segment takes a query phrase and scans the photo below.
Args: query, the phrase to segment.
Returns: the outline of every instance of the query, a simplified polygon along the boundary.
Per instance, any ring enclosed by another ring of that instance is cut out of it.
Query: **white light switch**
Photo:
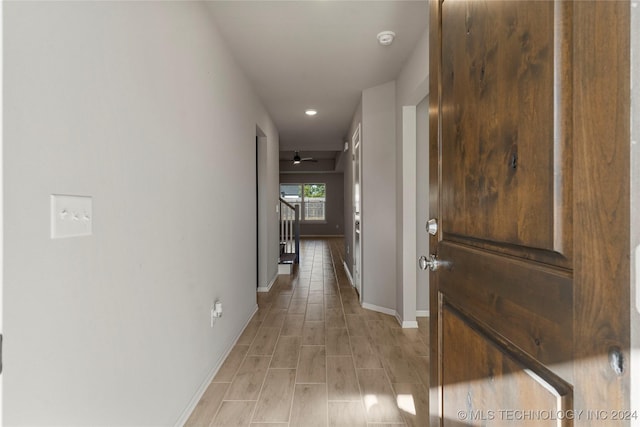
[[[81,236],[92,235],[92,197],[88,196],[60,195],[51,195],[51,239]]]

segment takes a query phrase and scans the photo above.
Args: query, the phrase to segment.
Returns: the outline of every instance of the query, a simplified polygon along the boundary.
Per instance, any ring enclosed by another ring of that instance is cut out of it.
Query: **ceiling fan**
[[[302,162],[317,162],[318,160],[311,157],[301,158],[298,151],[296,151],[294,156],[293,159],[293,164],[296,165],[301,163]]]

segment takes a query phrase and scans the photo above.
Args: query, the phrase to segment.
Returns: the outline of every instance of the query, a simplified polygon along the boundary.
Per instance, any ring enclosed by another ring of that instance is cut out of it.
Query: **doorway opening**
[[[354,211],[353,216],[353,228],[354,236],[353,240],[354,244],[353,251],[353,284],[359,296],[360,303],[362,300],[362,254],[361,248],[362,222],[361,199],[361,126],[359,123],[358,126],[352,137],[353,155],[353,207]]]
[[[261,287],[261,282],[266,275],[266,261],[260,254],[266,254],[266,226],[265,221],[261,221],[261,218],[266,218],[265,203],[264,199],[266,178],[266,134],[256,125],[255,146],[255,206],[256,228],[256,250],[255,257],[256,279],[256,288]]]

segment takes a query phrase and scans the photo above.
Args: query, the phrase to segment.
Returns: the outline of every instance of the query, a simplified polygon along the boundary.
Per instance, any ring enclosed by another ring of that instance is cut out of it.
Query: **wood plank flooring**
[[[186,426],[304,427],[327,426],[363,427],[384,426],[428,427],[428,319],[419,319],[419,329],[402,329],[394,317],[361,308],[355,291],[351,286],[342,267],[343,239],[332,238],[301,240],[301,263],[292,276],[280,276],[270,292],[258,294],[258,309],[188,420]]]

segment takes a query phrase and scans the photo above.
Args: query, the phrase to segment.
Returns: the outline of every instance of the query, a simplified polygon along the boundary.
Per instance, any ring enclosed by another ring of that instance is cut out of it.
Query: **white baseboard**
[[[395,317],[397,313],[396,312],[395,310],[384,307],[382,307],[375,305],[363,302],[362,305],[363,308],[371,310],[390,315]]]
[[[429,310],[416,310],[416,317],[429,317]]]
[[[417,321],[404,321],[402,322],[401,323],[401,327],[404,328],[410,328],[414,329],[418,328],[418,324]]]
[[[352,287],[356,287],[354,285],[353,279],[350,272],[348,267],[345,261],[343,261],[343,267],[347,276],[348,279]]]
[[[418,324],[417,321],[406,321],[402,320],[398,312],[395,312],[395,317],[398,322],[401,326],[403,328],[418,328]]]
[[[303,238],[335,238],[344,237],[344,235],[321,235],[301,234],[300,237]]]
[[[278,275],[289,275],[292,273],[293,265],[294,264],[278,264]]]
[[[403,322],[398,312],[396,311],[394,316],[400,325],[402,325]]]
[[[182,427],[187,421],[189,417],[206,391],[211,382],[234,347],[249,323],[258,310],[258,306],[256,305],[254,310],[248,318],[245,324],[238,335],[235,338],[232,343],[210,371],[199,387],[187,406],[183,411],[174,425],[177,427]]]
[[[272,279],[269,284],[265,287],[259,287],[257,288],[257,292],[269,292],[271,288],[276,281],[278,277],[278,274],[276,274]]]

